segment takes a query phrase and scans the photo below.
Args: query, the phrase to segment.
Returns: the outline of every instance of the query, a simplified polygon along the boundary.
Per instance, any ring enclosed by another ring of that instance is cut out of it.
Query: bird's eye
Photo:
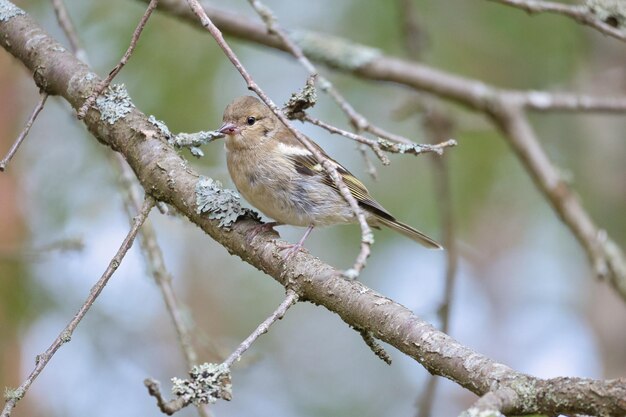
[[[252,116],[251,116],[247,118],[247,124],[251,126],[256,122],[256,118]]]

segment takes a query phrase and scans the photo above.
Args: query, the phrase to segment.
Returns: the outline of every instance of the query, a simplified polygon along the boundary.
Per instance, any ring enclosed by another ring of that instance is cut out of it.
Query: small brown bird
[[[227,165],[234,184],[247,201],[275,221],[260,227],[266,230],[281,224],[308,227],[300,242],[289,246],[288,256],[298,251],[314,227],[357,222],[356,216],[331,179],[310,151],[305,148],[264,103],[254,97],[244,96],[236,99],[226,107],[220,132],[226,135]],[[386,226],[429,248],[442,249],[437,242],[413,228],[398,221],[370,196],[365,186],[345,168],[329,157],[318,145],[311,141],[318,150],[333,163],[351,193],[365,213],[368,224],[376,228],[380,225]]]

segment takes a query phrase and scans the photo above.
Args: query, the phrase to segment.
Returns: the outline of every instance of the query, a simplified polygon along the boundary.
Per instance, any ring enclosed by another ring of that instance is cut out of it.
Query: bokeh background
[[[451,318],[451,335],[468,346],[518,370],[542,377],[565,376],[612,378],[626,375],[626,305],[607,284],[592,277],[584,252],[539,193],[502,138],[482,116],[448,104],[459,146],[445,154],[450,170],[454,218],[462,254]],[[44,351],[74,314],[126,235],[129,226],[107,150],[90,136],[61,99],[51,98],[6,173],[0,174],[0,386],[18,386],[34,366],[34,356]],[[234,371],[234,399],[212,407],[217,416],[411,416],[428,376],[421,366],[389,346],[394,363],[389,367],[372,355],[359,336],[332,313],[303,302],[257,342]],[[146,376],[156,377],[168,390],[170,376],[186,376],[186,368],[162,300],[135,246],[67,345],[59,351],[12,415],[107,416],[161,415],[141,383]],[[534,16],[485,1],[415,0],[418,21],[427,35],[422,60],[429,65],[499,86],[524,89],[576,91],[610,95],[626,94],[625,45],[558,16]],[[282,300],[283,287],[227,252],[184,219],[151,214],[190,324],[202,360],[213,361],[231,352]],[[214,129],[220,124],[222,110],[231,99],[246,92],[244,83],[207,34],[158,12],[149,21],[135,54],[115,81],[125,83],[138,108],[165,121],[173,132]],[[565,171],[590,214],[624,248],[626,244],[626,124],[622,115],[560,114],[534,114],[531,119],[552,160]],[[371,180],[353,143],[307,125],[301,128],[365,181],[374,196],[400,218],[439,238],[441,227],[434,191],[432,157],[391,156],[392,166],[379,168],[379,180]],[[437,325],[436,311],[443,295],[444,254],[428,251],[391,232],[381,231],[362,281]],[[298,5],[287,1],[268,1],[284,27],[328,32],[379,48],[389,54],[404,56],[398,2],[321,0]],[[123,53],[146,4],[131,0],[66,1],[95,71],[105,76]],[[415,93],[398,86],[364,81],[324,69],[324,73],[372,122],[421,142],[427,141],[417,113],[401,121],[394,115]],[[0,153],[4,156],[38,98],[37,89],[22,65],[4,51],[0,52]],[[261,87],[279,104],[304,84],[306,72],[282,53],[233,39],[232,44]],[[343,226],[316,231],[306,243],[311,252],[334,266],[348,268],[358,250],[359,227]],[[436,395],[434,416],[456,415],[474,401],[474,395],[445,380]],[[206,146],[200,161],[183,152],[197,170],[232,187],[225,165],[222,143]],[[47,0],[16,2],[66,45]],[[322,94],[313,114],[347,128],[344,115]],[[257,19],[245,0],[218,6]],[[294,242],[303,230],[283,226],[281,236]],[[82,243],[82,249],[73,249],[75,239]],[[195,415],[191,407],[180,415]]]

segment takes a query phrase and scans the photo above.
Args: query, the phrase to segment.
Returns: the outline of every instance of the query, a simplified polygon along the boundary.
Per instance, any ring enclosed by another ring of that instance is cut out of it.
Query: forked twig
[[[177,397],[169,401],[165,399],[161,391],[159,382],[151,378],[145,379],[144,384],[148,390],[149,395],[157,398],[157,405],[163,413],[171,415],[192,403],[199,404],[213,403],[220,399],[231,400],[230,385],[230,369],[241,357],[259,337],[267,332],[270,326],[283,317],[288,309],[298,301],[299,295],[294,291],[288,288],[285,298],[272,314],[257,327],[235,350],[225,361],[219,364],[207,363],[196,366],[190,371],[190,379],[183,380],[173,377],[174,386],[173,390]]]

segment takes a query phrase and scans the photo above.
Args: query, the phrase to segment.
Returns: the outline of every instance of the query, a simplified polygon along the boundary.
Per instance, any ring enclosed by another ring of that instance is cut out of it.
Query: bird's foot
[[[276,242],[276,244],[281,250],[285,250],[285,253],[283,253],[283,260],[285,261],[292,257],[295,254],[300,251],[303,247],[304,242],[311,232],[315,226],[310,225],[305,232],[303,236],[297,244],[291,244],[283,242]]]
[[[254,238],[260,234],[270,232],[275,234],[279,236],[278,232],[273,228],[281,224],[277,222],[269,222],[257,225],[256,225],[250,229],[246,236],[247,243],[251,243]]]
[[[286,261],[294,255],[303,249],[303,245],[301,241],[295,244],[292,244],[284,242],[276,242],[276,246],[282,251],[283,251],[282,256],[284,261]]]

